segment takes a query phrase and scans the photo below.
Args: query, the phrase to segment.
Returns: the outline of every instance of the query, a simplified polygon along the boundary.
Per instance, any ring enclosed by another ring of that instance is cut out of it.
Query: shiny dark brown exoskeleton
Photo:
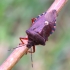
[[[32,21],[33,23],[31,27],[27,30],[26,31],[26,32],[28,36],[28,38],[20,38],[20,39],[22,43],[23,44],[24,44],[22,40],[23,39],[28,40],[28,42],[27,47],[30,48],[33,46],[33,52],[35,52],[35,45],[40,45],[38,44],[43,45],[45,45],[45,43],[48,39],[48,38],[50,35],[51,34],[55,31],[56,24],[57,12],[56,10],[53,10],[49,12],[46,12],[40,15],[36,18],[33,20]],[[33,53],[31,51],[28,52]]]

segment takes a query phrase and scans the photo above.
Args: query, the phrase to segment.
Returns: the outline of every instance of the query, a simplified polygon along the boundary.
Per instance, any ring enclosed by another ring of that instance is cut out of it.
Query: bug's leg
[[[23,45],[24,44],[23,40],[28,40],[28,38],[19,37],[21,38],[19,38],[21,42],[20,44],[19,42],[19,45]]]
[[[34,53],[35,51],[35,46],[33,46],[32,51],[27,51],[30,53]]]
[[[33,18],[31,20],[33,24],[35,22],[36,18]]]
[[[33,46],[33,54],[35,51],[35,46]]]
[[[28,38],[19,37],[21,38],[19,38],[21,42],[21,43],[18,44],[20,45],[24,45],[23,39],[24,40],[28,40]],[[27,54],[28,50],[27,52],[24,54]]]
[[[32,18],[31,21],[32,22],[31,25],[32,27],[32,25],[36,20],[36,18]]]

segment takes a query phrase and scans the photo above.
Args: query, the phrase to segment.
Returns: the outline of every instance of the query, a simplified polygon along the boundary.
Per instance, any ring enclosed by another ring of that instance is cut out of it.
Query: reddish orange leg
[[[28,38],[23,38],[21,37],[19,38],[21,42],[19,45],[23,45],[24,44],[23,40],[28,40]]]
[[[28,38],[19,37],[21,38],[19,38],[21,42],[21,43],[18,44],[20,45],[24,45],[23,39],[24,40],[28,40]],[[27,52],[26,53],[27,55]]]
[[[31,20],[32,24],[31,25],[35,22],[36,18],[32,18]]]
[[[21,42],[19,45],[24,45],[23,39],[24,40],[28,40],[28,38],[23,38],[21,37],[19,38]],[[26,53],[27,55],[27,52],[32,53],[36,52],[35,51],[35,46],[33,46],[33,51],[27,51]]]

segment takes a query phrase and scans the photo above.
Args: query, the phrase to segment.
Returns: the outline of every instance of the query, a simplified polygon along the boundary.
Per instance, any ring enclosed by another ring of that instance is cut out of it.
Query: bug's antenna
[[[10,51],[20,47],[27,45],[28,44],[22,44],[24,45],[20,45],[14,48],[7,50]]]
[[[33,62],[32,53],[31,54],[31,63],[33,69]],[[31,47],[31,52],[32,52],[32,48]]]

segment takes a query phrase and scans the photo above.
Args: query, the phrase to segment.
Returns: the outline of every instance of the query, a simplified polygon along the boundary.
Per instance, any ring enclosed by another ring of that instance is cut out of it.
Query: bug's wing
[[[44,23],[45,21],[45,16],[44,15],[40,17],[39,17],[29,29],[30,30],[32,30],[38,33],[40,33],[45,25]]]
[[[34,23],[30,28],[30,30],[32,30],[40,34],[43,29],[46,25],[50,24],[53,29],[53,26],[57,25],[55,24],[56,22],[57,13],[56,10],[51,10],[53,11],[40,15],[42,16],[38,16],[34,22]],[[46,24],[47,21],[48,24]]]
[[[45,17],[48,22],[55,23],[56,21],[57,15],[57,11],[55,10],[53,10],[45,14]]]
[[[46,14],[45,15],[46,20],[48,21],[52,29],[50,34],[51,34],[55,31],[56,25],[56,21],[58,14],[57,16],[57,11],[56,10],[52,10],[52,11]]]
[[[44,22],[48,24],[46,25],[45,25],[41,33],[41,36],[43,36],[45,40],[48,40],[48,38],[50,35],[51,34],[55,31],[56,26],[56,22],[57,14],[56,10],[52,10],[51,12],[45,14],[46,21]]]

